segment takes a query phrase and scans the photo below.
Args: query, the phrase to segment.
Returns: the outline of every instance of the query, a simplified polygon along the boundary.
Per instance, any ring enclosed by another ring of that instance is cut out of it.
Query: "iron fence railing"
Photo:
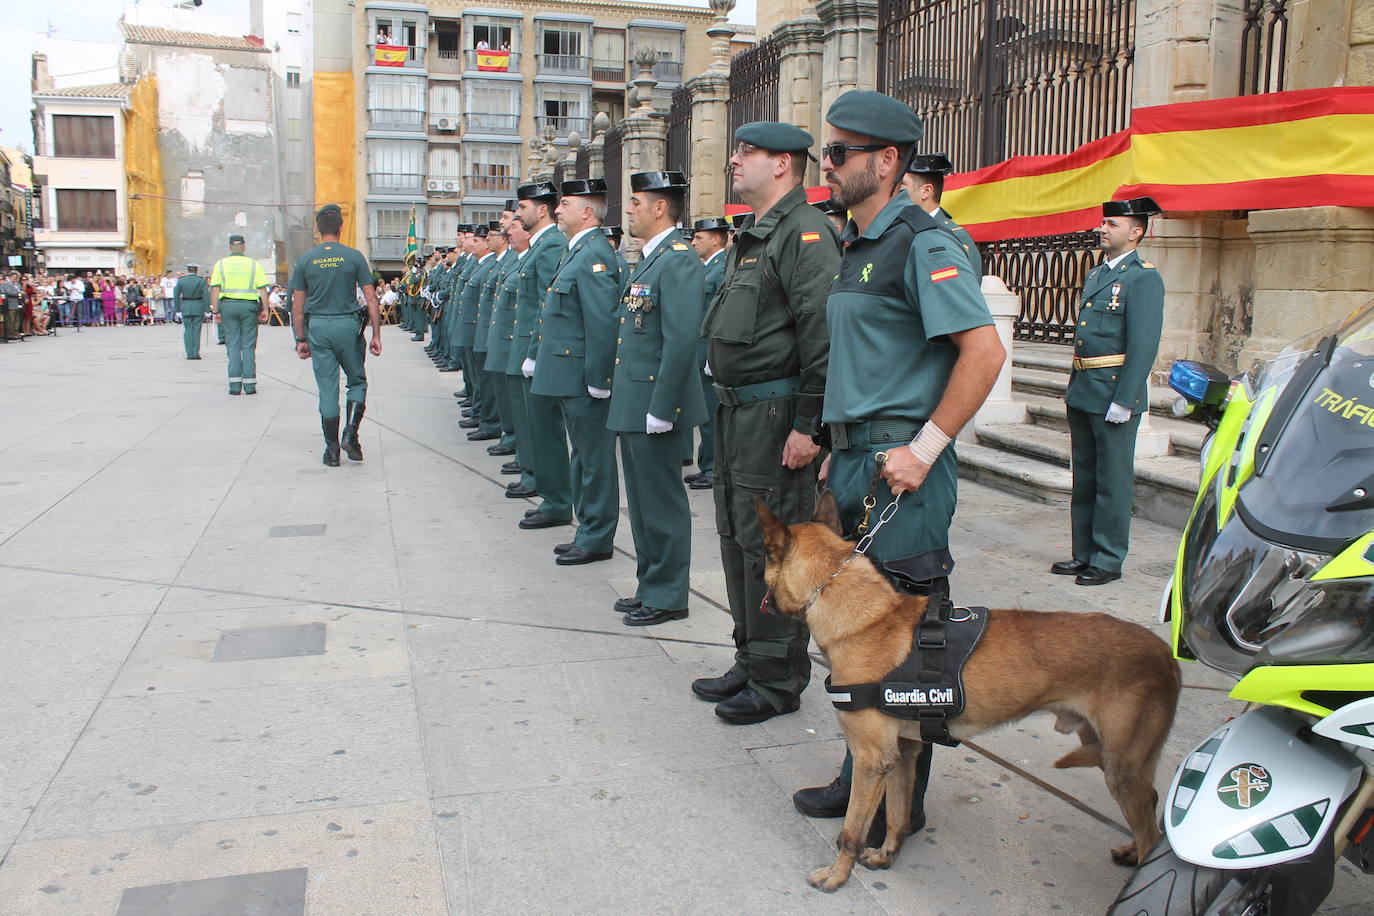
[[[689,180],[688,198],[686,212],[691,214],[690,201],[691,156],[692,143],[691,132],[692,92],[688,87],[682,87],[673,91],[667,118],[667,168],[681,171]],[[715,214],[701,214],[705,216]]]
[[[1019,340],[1067,344],[1073,342],[1080,295],[1087,273],[1103,259],[1097,231],[1087,231],[1063,235],[1000,240],[980,245],[986,273],[999,276],[1020,301],[1020,312],[1014,326],[1014,337]]]
[[[421,130],[425,116],[425,111],[416,109],[381,108],[368,108],[369,125],[375,129],[406,130]]]
[[[511,175],[479,174],[469,174],[464,176],[465,194],[471,196],[494,196],[498,195],[509,196],[515,192],[518,182],[517,176]]]
[[[546,74],[588,76],[590,72],[591,59],[581,55],[553,54],[542,53],[537,55],[538,67],[538,73]]]
[[[489,113],[469,112],[464,117],[464,133],[501,134],[514,134],[518,133],[520,117],[518,113]]]
[[[730,96],[728,107],[730,139],[741,125],[755,121],[777,121],[778,111],[778,92],[780,77],[780,43],[773,36],[759,42],[752,48],[735,55],[732,59],[729,78]],[[728,198],[731,203],[740,203],[732,190]]]
[[[590,119],[584,117],[566,116],[537,116],[536,121],[537,127],[541,132],[547,128],[552,128],[558,137],[565,137],[569,131],[577,131],[579,135],[585,138]]]
[[[624,225],[622,189],[623,170],[623,134],[621,125],[617,124],[604,134],[603,157],[603,172],[608,191],[606,200],[607,206],[606,224],[611,225]]]
[[[1244,0],[1243,25],[1240,54],[1240,95],[1257,94],[1282,91],[1284,87],[1288,32],[1288,0]]]
[[[592,80],[621,83],[626,82],[626,62],[622,60],[618,61],[610,60],[592,60]]]
[[[427,175],[417,172],[375,171],[368,171],[369,189],[374,193],[420,193]]]

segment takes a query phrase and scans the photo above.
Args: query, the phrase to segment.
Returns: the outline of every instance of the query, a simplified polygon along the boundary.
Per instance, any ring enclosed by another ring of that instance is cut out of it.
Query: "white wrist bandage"
[[[951,439],[947,436],[932,422],[927,422],[908,446],[914,456],[920,461],[928,465],[933,465],[945,447],[950,443]]]

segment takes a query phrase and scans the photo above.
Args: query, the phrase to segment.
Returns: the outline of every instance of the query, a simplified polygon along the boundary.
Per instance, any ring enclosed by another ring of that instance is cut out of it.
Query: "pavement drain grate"
[[[195,880],[125,889],[115,916],[185,916],[189,914],[226,916],[304,916],[307,879],[307,868],[293,869]]]
[[[327,524],[323,523],[315,524],[287,525],[270,526],[269,537],[295,537],[322,536],[326,534]]]
[[[1166,579],[1172,575],[1173,571],[1173,564],[1169,563],[1148,563],[1138,567],[1138,572],[1142,575],[1153,578]]]
[[[236,629],[223,631],[212,656],[211,662],[224,662],[323,655],[325,651],[326,624],[322,623]]]

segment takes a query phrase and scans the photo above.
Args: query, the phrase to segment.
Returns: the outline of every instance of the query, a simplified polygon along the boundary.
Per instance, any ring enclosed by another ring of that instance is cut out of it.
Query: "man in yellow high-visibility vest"
[[[259,310],[267,307],[268,278],[262,266],[244,253],[245,244],[243,236],[236,234],[229,237],[230,255],[216,262],[209,281],[211,296],[211,311],[219,313],[228,352],[228,389],[230,395],[256,394],[255,359]]]

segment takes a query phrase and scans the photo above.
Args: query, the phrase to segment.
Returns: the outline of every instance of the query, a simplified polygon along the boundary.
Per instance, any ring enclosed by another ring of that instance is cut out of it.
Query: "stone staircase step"
[[[1022,424],[998,424],[980,425],[975,428],[975,436],[978,443],[1008,453],[1046,462],[1066,469],[1070,467],[1070,441],[1066,430],[1026,423]]]
[[[1056,506],[1068,506],[1071,498],[1072,478],[1068,470],[1042,461],[979,444],[961,441],[957,444],[959,477],[988,485],[1033,501]]]
[[[1199,457],[1206,429],[1197,422],[1175,418],[1171,413],[1161,416],[1152,411],[1151,422],[1154,429],[1169,433],[1172,455],[1195,460]],[[1025,403],[1029,421],[1036,426],[1067,432],[1067,418],[1066,409],[1062,400],[1041,395],[1023,394],[1017,399]]]

